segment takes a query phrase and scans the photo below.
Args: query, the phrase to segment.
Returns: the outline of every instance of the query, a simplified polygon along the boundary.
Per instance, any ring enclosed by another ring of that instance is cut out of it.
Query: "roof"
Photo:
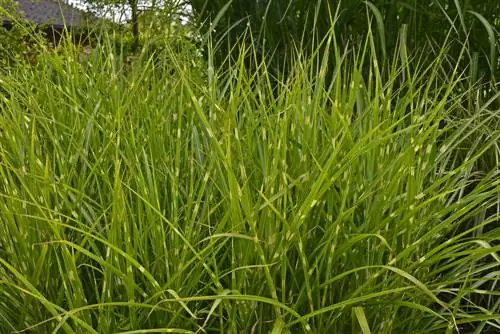
[[[17,5],[17,10],[23,13],[25,19],[36,24],[47,24],[56,27],[62,27],[66,26],[71,27],[82,26],[89,18],[89,14],[84,11],[63,2],[63,0],[58,1],[56,0],[16,0],[14,1]],[[3,18],[4,25],[11,22],[8,18]]]

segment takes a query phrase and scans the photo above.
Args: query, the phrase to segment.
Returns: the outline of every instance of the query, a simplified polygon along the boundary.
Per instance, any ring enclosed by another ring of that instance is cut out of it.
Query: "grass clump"
[[[0,331],[90,333],[193,332],[438,333],[494,331],[500,329],[498,289],[499,267],[499,111],[491,108],[493,100],[475,103],[469,110],[471,96],[479,95],[482,88],[471,86],[464,92],[466,76],[458,71],[444,72],[446,52],[439,53],[429,67],[419,66],[419,58],[395,57],[389,69],[381,69],[368,40],[364,48],[339,50],[331,38],[319,63],[297,53],[292,73],[282,82],[270,77],[265,62],[255,61],[255,72],[248,72],[244,63],[254,53],[251,47],[225,71],[213,71],[213,63],[190,62],[189,55],[175,53],[168,46],[151,57],[144,54],[129,64],[104,44],[81,63],[69,49],[58,55],[47,52],[35,67],[21,67],[1,78],[0,129]],[[328,63],[336,64],[333,72],[326,69]]]

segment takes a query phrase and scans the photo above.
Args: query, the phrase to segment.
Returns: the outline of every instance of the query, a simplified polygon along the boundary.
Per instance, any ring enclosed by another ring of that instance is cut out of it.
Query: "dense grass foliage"
[[[174,52],[167,46],[153,58],[145,54],[128,63],[104,44],[82,61],[69,47],[58,54],[47,52],[34,67],[22,66],[0,77],[0,331],[87,333],[217,332],[226,333],[411,333],[494,332],[500,330],[499,267],[500,111],[492,108],[494,100],[480,100],[482,87],[469,86],[463,72],[442,72],[447,57],[444,52],[428,66],[419,66],[419,54],[409,60],[403,45],[395,55],[388,80],[381,75],[371,37],[364,48],[341,50],[329,39],[321,64],[296,54],[292,76],[275,86],[264,62],[255,63],[256,72],[247,72],[243,56],[225,72],[214,71],[211,57],[205,62],[193,61],[193,54]],[[327,80],[327,65],[337,64]]]
[[[448,56],[465,68],[474,62],[480,75],[489,78],[498,76],[496,69],[499,65],[500,43],[500,2],[488,0],[411,0],[350,0],[342,1],[320,0],[188,0],[193,9],[194,18],[204,31],[213,31],[217,41],[220,58],[225,59],[229,52],[238,54],[238,48],[234,48],[236,41],[241,39],[242,33],[248,30],[259,51],[267,56],[272,65],[282,71],[289,70],[283,64],[290,60],[290,55],[297,45],[315,46],[321,39],[330,34],[331,27],[335,24],[335,34],[340,48],[345,47],[354,41],[362,41],[371,27],[375,33],[375,43],[379,58],[385,62],[398,48],[398,41],[404,32],[406,41],[412,50],[419,49],[431,42],[436,44],[439,49],[446,39],[450,42]],[[465,45],[467,53],[462,52]]]

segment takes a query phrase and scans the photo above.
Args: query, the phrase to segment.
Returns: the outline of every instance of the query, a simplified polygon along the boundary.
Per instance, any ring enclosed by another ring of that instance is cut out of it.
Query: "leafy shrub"
[[[34,26],[28,22],[24,20],[21,14],[15,10],[15,6],[11,1],[1,0],[0,14],[0,18],[7,17],[10,22],[7,26],[0,26],[0,68],[5,69],[10,68],[16,64],[33,64],[43,48],[45,41],[41,33],[36,31]]]

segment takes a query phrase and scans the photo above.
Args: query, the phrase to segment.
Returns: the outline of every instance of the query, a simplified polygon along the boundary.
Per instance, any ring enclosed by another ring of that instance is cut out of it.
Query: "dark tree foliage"
[[[482,0],[372,0],[371,5],[362,0],[232,0],[228,6],[228,0],[190,0],[195,16],[200,23],[217,21],[215,37],[221,41],[219,48],[221,60],[225,58],[231,49],[237,53],[236,42],[247,28],[255,44],[269,52],[274,51],[275,64],[282,64],[284,57],[298,45],[306,51],[324,37],[331,27],[333,18],[339,13],[335,26],[335,35],[340,46],[361,41],[366,34],[371,17],[372,29],[378,37],[377,45],[380,56],[391,55],[395,48],[403,26],[406,32],[406,42],[410,50],[432,44],[439,47],[446,41],[451,43],[450,54],[458,58],[466,40],[466,46],[470,54],[466,55],[466,62],[473,58],[473,53],[477,52],[479,56],[479,67],[482,73],[489,76],[495,68],[498,57],[498,46],[500,22],[500,1]],[[383,36],[379,28],[383,22]],[[210,25],[204,24],[206,32]],[[380,14],[377,22],[376,12]],[[225,10],[222,16],[218,14]]]

